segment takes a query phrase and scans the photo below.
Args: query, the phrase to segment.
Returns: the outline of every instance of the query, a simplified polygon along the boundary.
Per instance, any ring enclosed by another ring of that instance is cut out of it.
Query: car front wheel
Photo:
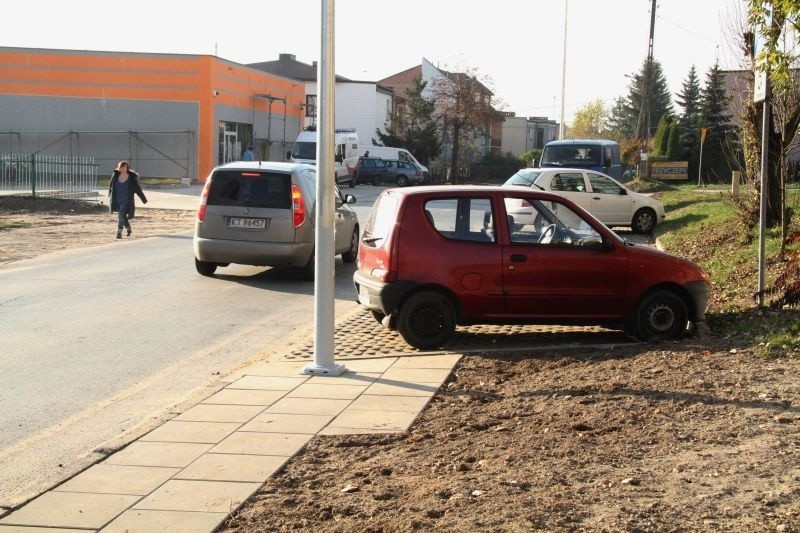
[[[195,258],[195,263],[196,269],[198,273],[204,276],[212,276],[217,268],[217,263],[201,261]]]
[[[634,319],[637,336],[643,340],[662,339],[669,339],[677,337],[686,331],[688,322],[688,314],[686,306],[682,299],[674,293],[666,290],[657,290],[645,296],[637,306]]]
[[[358,227],[355,227],[352,234],[351,238],[350,247],[346,252],[342,253],[343,262],[348,263],[353,263],[357,259],[359,242],[358,241]]]
[[[396,182],[397,186],[401,187],[405,187],[409,185],[409,181],[408,177],[402,174],[398,174],[396,178]]]
[[[643,208],[637,211],[634,216],[632,222],[632,229],[634,233],[649,233],[654,229],[656,222],[655,214],[651,209]]]
[[[410,345],[419,349],[429,349],[442,346],[455,333],[456,317],[453,305],[447,297],[439,293],[427,291],[412,295],[400,308],[397,323],[397,328],[404,340]]]

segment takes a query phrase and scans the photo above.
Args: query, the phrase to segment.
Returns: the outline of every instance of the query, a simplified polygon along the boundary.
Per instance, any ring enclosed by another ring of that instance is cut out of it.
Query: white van
[[[361,145],[358,150],[359,156],[364,156],[368,155],[372,157],[378,157],[387,160],[396,160],[408,162],[417,167],[422,173],[424,180],[430,180],[430,174],[427,167],[423,165],[407,150],[402,148],[379,146]]]
[[[354,172],[358,161],[358,136],[353,129],[336,129],[335,134],[335,163],[336,183],[348,183],[351,188],[355,186]],[[316,153],[318,133],[315,129],[307,129],[299,134],[291,152],[287,152],[287,158],[294,163],[316,164]]]

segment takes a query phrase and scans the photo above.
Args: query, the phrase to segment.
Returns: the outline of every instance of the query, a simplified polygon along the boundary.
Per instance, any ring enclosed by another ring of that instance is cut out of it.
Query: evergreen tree
[[[612,109],[609,123],[612,128],[621,132],[628,138],[640,132],[648,137],[651,137],[663,115],[672,113],[672,103],[669,89],[660,64],[657,60],[652,59],[651,86],[651,95],[649,109],[643,108],[643,104],[647,74],[647,59],[644,60],[641,70],[630,80],[627,97],[618,99]],[[648,110],[650,131],[646,132],[648,121]]]
[[[657,127],[653,144],[652,154],[656,156],[666,156],[668,151],[668,145],[670,130],[673,124],[673,120],[670,114],[666,114],[661,117]]]
[[[677,161],[681,160],[681,151],[679,130],[677,123],[672,123],[669,130],[667,149],[667,160],[672,161]]]
[[[699,152],[701,111],[700,91],[700,85],[695,66],[693,65],[682,85],[681,91],[676,96],[676,102],[682,111],[678,119],[679,151],[677,156],[679,160],[687,160],[689,164],[689,177],[696,176]]]
[[[725,154],[724,144],[727,140],[731,120],[727,114],[728,102],[724,85],[724,80],[718,62],[706,74],[705,85],[701,91],[700,122],[701,128],[706,128],[706,136],[703,147],[701,176],[727,180],[730,176],[731,169]]]
[[[392,114],[392,119],[386,134],[377,129],[378,142],[373,138],[373,144],[405,148],[410,152],[422,163],[427,165],[430,160],[438,156],[441,150],[441,143],[436,124],[433,118],[434,108],[434,103],[421,95],[427,84],[419,78],[414,78],[411,86],[406,91],[406,104],[395,109]]]

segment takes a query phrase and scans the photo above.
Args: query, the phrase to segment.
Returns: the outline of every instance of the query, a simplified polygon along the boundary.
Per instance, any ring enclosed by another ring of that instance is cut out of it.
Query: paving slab
[[[263,413],[248,423],[241,427],[240,431],[249,431],[271,433],[306,434],[314,435],[334,419],[334,415],[294,414],[272,413]]]
[[[307,382],[308,385],[335,385],[358,386],[365,386],[371,384],[381,377],[381,373],[366,373],[346,372],[339,376],[312,376]]]
[[[370,429],[380,430],[384,432],[397,432],[404,431],[411,425],[418,415],[418,412],[380,411],[362,411],[347,409],[333,420],[328,427],[333,428]]]
[[[136,495],[143,496],[148,494],[179,472],[180,468],[167,467],[115,465],[100,462],[52,490],[59,492],[75,492]]]
[[[175,511],[218,512],[230,513],[240,506],[248,497],[258,489],[261,483],[225,482],[189,480],[171,480],[136,504],[133,509],[140,510],[144,509],[153,510]]]
[[[351,400],[356,398],[367,389],[367,386],[316,384],[304,384],[297,387],[286,396],[289,398],[295,398],[299,397],[325,399],[347,399]]]
[[[144,442],[150,441],[165,442],[200,443],[210,443],[215,444],[221,441],[227,436],[236,430],[240,424],[234,423],[206,422],[187,422],[170,420],[166,422],[162,425],[139,439]]]
[[[420,396],[431,397],[440,389],[441,382],[429,383],[416,383],[392,380],[387,382],[381,379],[371,385],[364,393],[365,395],[402,396]]]
[[[176,475],[174,479],[221,481],[252,482],[262,483],[289,460],[287,456],[248,455],[207,453]]]
[[[394,364],[398,360],[395,356],[388,358],[371,359],[353,360],[342,361],[348,370],[361,373],[381,373],[385,371]]]
[[[461,354],[447,354],[443,355],[436,355],[412,357],[407,357],[399,358],[396,363],[392,366],[393,369],[404,368],[438,368],[447,369],[449,373],[462,356]]]
[[[422,410],[430,400],[430,396],[407,396],[387,395],[389,396],[364,394],[352,402],[347,410],[388,411],[417,412]]]
[[[0,524],[71,528],[98,529],[110,521],[140,499],[140,496],[105,494],[94,494],[50,491],[42,495],[0,520]]]
[[[303,434],[282,434],[240,431],[234,433],[210,450],[213,453],[239,454],[291,456],[298,452],[305,446],[312,436]]]
[[[231,389],[227,388],[219,391],[201,402],[203,404],[238,405],[245,405],[268,406],[273,404],[285,395],[287,391],[274,391],[251,389]]]
[[[252,419],[267,407],[262,406],[230,405],[202,404],[201,403],[189,409],[180,415],[174,418],[175,421],[214,422],[244,423]]]
[[[309,398],[293,397],[291,398],[284,398],[278,401],[266,409],[265,413],[304,414],[329,415],[336,415],[342,411],[353,401],[349,399],[331,399]]]
[[[211,449],[213,445],[209,444],[185,443],[171,443],[135,441],[125,448],[105,459],[104,464],[121,465],[148,466],[177,467],[183,468],[189,465],[204,453]]]
[[[451,369],[449,368],[401,368],[393,366],[381,375],[381,382],[398,381],[421,382],[425,383],[442,382],[449,376]]]
[[[282,377],[260,376],[246,375],[225,387],[231,389],[252,389],[282,391],[289,391],[306,381],[309,377]]]
[[[180,533],[211,532],[228,517],[228,512],[199,512],[144,510],[132,509],[125,512],[103,529],[103,533]]]
[[[78,529],[56,528],[33,526],[9,526],[0,524],[0,533],[86,533],[87,529]]]
[[[303,377],[302,370],[305,365],[300,363],[282,362],[268,362],[257,363],[242,370],[242,375],[273,377]]]

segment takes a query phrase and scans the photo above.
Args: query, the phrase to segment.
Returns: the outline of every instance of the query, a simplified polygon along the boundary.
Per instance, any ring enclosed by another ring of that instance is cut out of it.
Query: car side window
[[[602,194],[621,195],[623,188],[610,179],[602,175],[589,173],[589,179],[593,192]]]
[[[519,196],[521,197],[508,197],[504,199],[506,209],[509,238],[512,244],[581,247],[589,247],[594,248],[601,247],[603,242],[602,237],[588,222],[583,216],[566,205],[557,201],[546,201]]]
[[[550,189],[554,191],[575,192],[585,192],[584,177],[579,173],[557,173],[551,178],[550,185]]]
[[[439,234],[448,239],[464,241],[491,243],[496,242],[496,234],[492,226],[491,207],[491,202],[489,198],[471,197],[470,198],[448,199],[435,199],[427,201],[424,206],[424,212],[428,221]]]

